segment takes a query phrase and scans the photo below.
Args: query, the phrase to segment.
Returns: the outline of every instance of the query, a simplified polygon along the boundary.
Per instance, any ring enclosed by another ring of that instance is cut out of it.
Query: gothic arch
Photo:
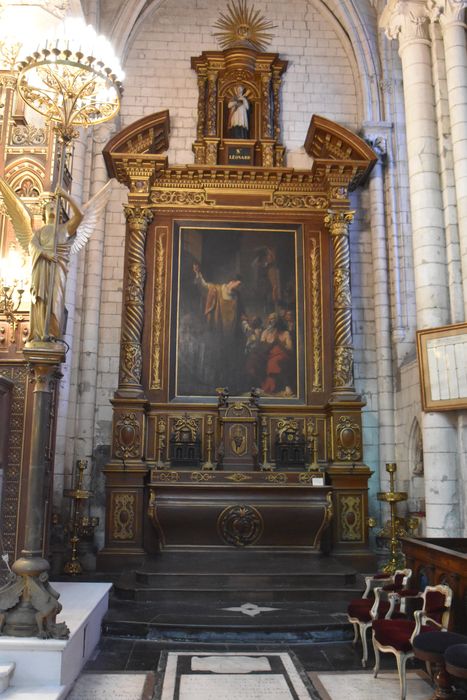
[[[9,163],[5,170],[5,178],[15,192],[21,196],[27,198],[38,198],[43,191],[43,184],[45,176],[45,172],[42,164],[35,160],[23,158]]]

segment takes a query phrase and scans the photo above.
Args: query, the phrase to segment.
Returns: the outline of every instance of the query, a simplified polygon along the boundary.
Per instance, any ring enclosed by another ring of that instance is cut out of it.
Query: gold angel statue
[[[26,206],[4,179],[0,178],[0,189],[7,212],[12,221],[16,237],[25,252],[31,256],[31,307],[29,340],[38,340],[59,339],[62,334],[62,320],[65,303],[65,289],[70,255],[79,251],[87,242],[110,196],[113,181],[107,183],[80,209],[74,199],[59,186],[54,196],[43,208],[44,225],[34,231],[32,227],[32,217]],[[56,225],[56,197],[62,198],[70,204],[71,216],[67,222]]]

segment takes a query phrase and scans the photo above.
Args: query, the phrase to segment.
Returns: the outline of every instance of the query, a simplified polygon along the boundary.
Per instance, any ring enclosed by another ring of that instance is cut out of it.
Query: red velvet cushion
[[[415,627],[415,622],[410,620],[398,619],[396,620],[375,620],[372,625],[376,639],[381,645],[394,647],[397,650],[407,652],[411,650],[410,638]]]
[[[415,621],[403,619],[392,619],[390,620],[374,620],[372,624],[376,639],[381,645],[394,647],[397,651],[406,652],[411,651],[412,647],[410,642],[410,638],[415,628]],[[420,632],[428,632],[434,629],[428,626],[422,626]]]
[[[380,573],[372,576],[372,578],[377,579],[388,579],[392,577],[388,574],[384,573]]]
[[[427,591],[426,597],[425,610],[429,617],[436,621],[440,623],[442,618],[443,613],[446,611],[445,602],[445,596],[438,591]]]
[[[362,622],[368,622],[372,619],[370,612],[374,601],[370,601],[367,599],[356,599],[351,601],[347,610],[348,614],[351,618],[355,618]],[[378,608],[378,617],[384,617],[389,609],[389,601],[380,601]]]

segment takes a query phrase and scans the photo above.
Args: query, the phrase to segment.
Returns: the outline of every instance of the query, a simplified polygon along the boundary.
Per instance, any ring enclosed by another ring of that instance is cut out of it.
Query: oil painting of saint
[[[277,229],[261,224],[252,225],[236,223],[177,224],[175,232],[174,291],[179,303],[173,314],[173,324],[176,328],[172,343],[174,399],[214,396],[216,386],[228,386],[231,394],[237,396],[248,395],[252,387],[257,388],[264,399],[298,400],[302,397],[303,370],[299,363],[297,349],[303,341],[303,309],[302,277],[298,226],[284,225]]]

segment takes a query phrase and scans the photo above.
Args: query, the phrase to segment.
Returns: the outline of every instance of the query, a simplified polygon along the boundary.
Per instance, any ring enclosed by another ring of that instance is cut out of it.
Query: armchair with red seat
[[[374,619],[389,618],[394,614],[399,614],[399,607],[398,600],[390,596],[384,595],[393,592],[405,591],[412,574],[410,569],[397,570],[392,576],[385,574],[365,577],[366,587],[362,598],[354,599],[349,603],[347,611],[348,618],[354,628],[354,636],[353,643],[356,644],[360,635],[362,643],[362,666],[365,667],[368,659],[368,651],[366,633]],[[379,582],[379,586],[375,588],[375,583]]]
[[[376,679],[379,670],[380,662],[380,652],[394,654],[396,658],[401,690],[401,700],[405,700],[406,694],[406,664],[408,659],[414,656],[412,644],[413,640],[419,633],[436,629],[447,629],[449,622],[450,611],[452,600],[452,591],[448,586],[444,585],[428,586],[420,596],[422,603],[422,609],[415,611],[413,619],[375,619],[372,623],[372,631],[375,660],[374,675]]]

